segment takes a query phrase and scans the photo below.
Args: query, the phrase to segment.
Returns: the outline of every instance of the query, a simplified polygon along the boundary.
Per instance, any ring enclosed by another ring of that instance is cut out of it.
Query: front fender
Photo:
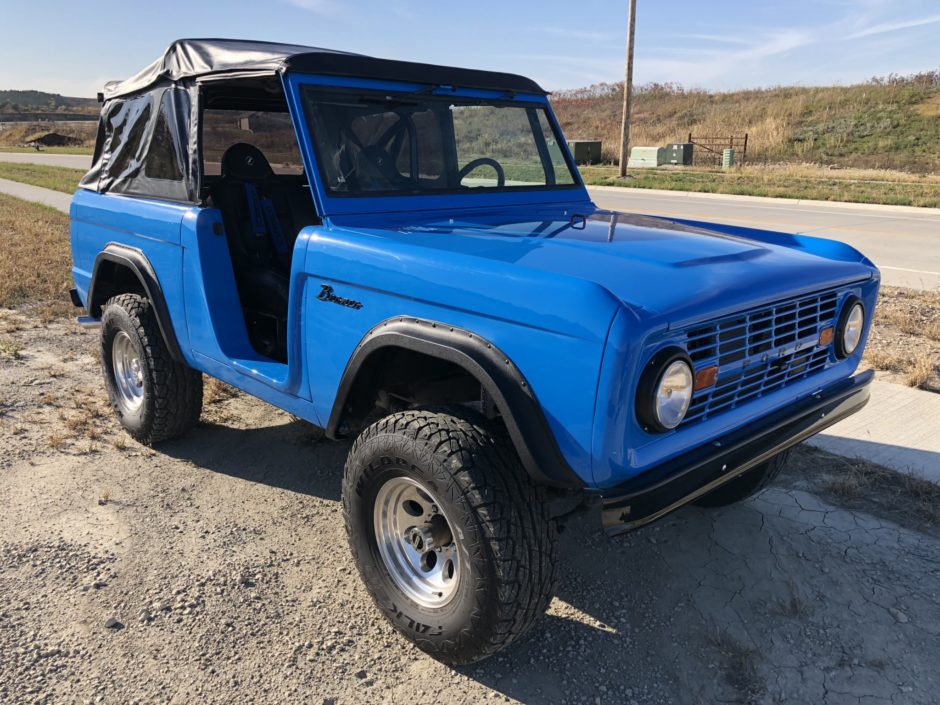
[[[585,485],[567,463],[546,420],[540,404],[527,380],[507,355],[489,341],[469,331],[432,321],[403,317],[381,323],[366,334],[346,366],[327,426],[327,435],[336,439],[347,401],[360,371],[375,352],[387,347],[397,347],[451,362],[470,373],[481,385],[503,413],[503,419],[519,458],[530,476],[538,483],[571,489],[581,489]]]

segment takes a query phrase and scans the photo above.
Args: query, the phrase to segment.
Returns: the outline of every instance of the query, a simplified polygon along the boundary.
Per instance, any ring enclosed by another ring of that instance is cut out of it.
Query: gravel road
[[[258,401],[213,385],[200,428],[186,438],[151,450],[126,439],[108,413],[95,356],[96,335],[61,322],[33,323],[23,312],[0,312],[0,703],[476,703],[488,701],[535,703],[864,703],[936,703],[940,685],[940,535],[899,500],[836,491],[832,477],[847,463],[817,451],[801,450],[777,486],[741,506],[718,511],[686,509],[641,532],[612,540],[601,534],[596,514],[573,521],[562,535],[560,582],[548,616],[526,641],[482,665],[454,670],[435,662],[398,637],[375,611],[348,556],[337,493],[347,444],[320,442],[311,428]]]

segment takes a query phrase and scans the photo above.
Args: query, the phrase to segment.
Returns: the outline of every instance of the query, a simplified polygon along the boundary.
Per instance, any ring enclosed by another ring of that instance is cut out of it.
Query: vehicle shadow
[[[631,535],[610,539],[603,534],[597,512],[581,518],[563,534],[559,551],[560,573],[554,600],[546,617],[531,635],[489,661],[459,671],[506,696],[525,703],[596,702],[629,703],[747,702],[751,689],[747,683],[740,690],[724,681],[722,665],[695,655],[711,648],[712,637],[721,629],[732,629],[731,621],[741,621],[725,609],[726,597],[699,605],[695,592],[712,580],[722,582],[714,567],[700,563],[701,545],[692,545],[692,539],[712,534],[712,520],[701,510],[685,509],[657,525]],[[767,538],[751,533],[740,548],[743,554],[767,546]]]
[[[452,669],[453,677],[472,681],[498,694],[525,703],[649,703],[856,702],[862,694],[895,694],[940,662],[940,645],[925,646],[922,637],[897,615],[914,615],[922,625],[940,624],[940,598],[930,592],[929,566],[940,564],[940,542],[927,542],[922,535],[865,513],[830,506],[800,484],[803,473],[793,470],[756,498],[722,509],[685,508],[642,530],[613,539],[604,534],[596,511],[570,521],[559,542],[559,581],[548,614],[530,634],[484,663]],[[204,424],[184,439],[161,445],[159,451],[215,473],[338,502],[343,465],[349,443],[313,442],[308,426],[269,419],[257,429]],[[906,702],[931,703],[926,684],[924,693],[904,691]]]
[[[940,599],[924,586],[931,570],[922,557],[940,558],[940,548],[924,536],[865,514],[834,507],[796,485],[774,487],[740,505],[714,510],[689,507],[631,535],[610,539],[600,531],[598,514],[585,516],[561,537],[559,586],[547,617],[531,636],[489,661],[459,670],[464,674],[509,697],[527,703],[582,702],[622,703],[807,702],[856,702],[863,695],[890,698],[904,683],[916,683],[940,655],[940,645],[918,650],[916,630],[897,629],[910,609],[940,619]],[[928,688],[905,686],[906,702],[933,702]]]
[[[344,461],[349,449],[349,442],[321,441],[311,426],[303,422],[291,422],[248,428],[240,428],[203,421],[186,437],[159,445],[159,452],[176,459],[183,460],[210,471],[242,480],[339,502]]]

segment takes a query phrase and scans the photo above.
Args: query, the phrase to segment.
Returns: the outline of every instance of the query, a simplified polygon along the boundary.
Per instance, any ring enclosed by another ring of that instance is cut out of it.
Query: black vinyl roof
[[[104,97],[108,99],[139,92],[163,81],[174,82],[211,75],[250,73],[299,72],[362,78],[498,90],[512,92],[546,94],[535,81],[518,75],[375,58],[362,55],[320,48],[258,41],[223,39],[179,39],[169,46],[163,56],[127,80],[109,82],[104,89]]]

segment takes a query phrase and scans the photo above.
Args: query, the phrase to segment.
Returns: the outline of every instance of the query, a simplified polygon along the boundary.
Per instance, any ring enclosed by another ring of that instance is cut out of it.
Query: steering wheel
[[[458,173],[458,183],[462,182],[464,178],[477,168],[481,166],[490,166],[496,171],[497,177],[497,187],[501,188],[505,186],[505,173],[503,168],[499,162],[492,158],[486,157],[481,157],[470,162],[460,169]]]

